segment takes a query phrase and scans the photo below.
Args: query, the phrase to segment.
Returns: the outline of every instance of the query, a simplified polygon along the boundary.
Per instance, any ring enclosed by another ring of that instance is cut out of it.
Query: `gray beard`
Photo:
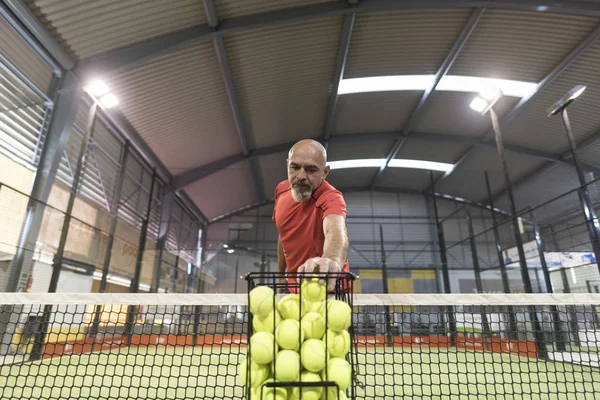
[[[311,197],[312,193],[311,189],[307,190],[300,190],[293,187],[291,189],[291,193],[294,200],[298,202],[303,202],[307,200]]]

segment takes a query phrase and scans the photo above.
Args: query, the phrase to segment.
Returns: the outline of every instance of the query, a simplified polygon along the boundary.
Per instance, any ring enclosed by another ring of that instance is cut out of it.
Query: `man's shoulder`
[[[283,181],[281,181],[276,187],[274,197],[275,200],[282,194],[290,190],[291,188],[289,181],[285,180]]]
[[[326,181],[323,181],[318,191],[318,196],[316,196],[317,205],[330,201],[335,200],[344,202],[343,195],[340,191]]]

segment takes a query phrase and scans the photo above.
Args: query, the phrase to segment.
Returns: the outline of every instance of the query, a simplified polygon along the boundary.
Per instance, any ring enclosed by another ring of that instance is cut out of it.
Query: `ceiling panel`
[[[276,187],[280,182],[287,179],[286,164],[287,152],[282,152],[258,158],[261,176],[262,176],[267,197],[272,199]]]
[[[155,37],[205,22],[204,8],[201,1],[193,0],[166,1],[160,0],[98,0],[92,1],[70,0],[27,0],[29,7],[45,21],[49,31],[53,33],[56,38],[66,43],[78,57],[85,57],[147,39]]]
[[[453,163],[460,157],[469,146],[464,144],[447,142],[425,141],[410,138],[410,135],[398,153],[396,158],[399,158],[432,161],[438,162]]]
[[[588,163],[592,165],[600,166],[600,139],[593,144],[588,147],[584,150],[579,151],[578,154],[581,160],[582,161]]]
[[[376,168],[352,168],[350,169],[332,170],[327,178],[327,181],[337,188],[343,189],[348,188],[364,188],[368,187],[377,170]]]
[[[504,178],[502,165],[495,149],[490,147],[480,147],[461,164],[456,169],[451,175],[436,186],[436,192],[447,194],[473,201],[480,201],[488,198],[487,193],[484,172],[488,171],[492,193],[496,193],[498,189],[504,186]],[[540,167],[544,162],[531,157],[513,153],[505,153],[511,179],[514,182]]]
[[[247,205],[256,202],[256,198],[249,169],[247,162],[243,161],[223,170],[217,172],[203,179],[193,183],[184,189],[193,201],[197,204],[199,208],[209,219],[218,216]]]
[[[218,77],[218,66],[211,43],[199,43],[161,57],[112,79],[109,83],[120,101],[119,108],[165,165],[174,174],[178,174],[196,166],[202,165],[241,151],[240,145],[231,116],[223,83]]]
[[[328,147],[328,160],[332,161],[356,159],[386,158],[387,155],[394,142],[391,140],[357,140],[343,141],[340,139],[331,141]]]
[[[245,15],[262,13],[284,9],[304,6],[318,3],[329,2],[332,0],[287,0],[283,1],[279,0],[246,0],[242,1],[238,0],[216,0],[215,2],[218,18],[223,19],[237,17]]]
[[[344,79],[370,76],[414,74],[435,74],[460,33],[470,13],[470,9],[459,9],[457,10],[437,10],[376,13],[362,13],[357,15],[348,55],[348,59],[344,74]]]
[[[569,106],[568,111],[576,141],[580,142],[600,131],[600,84],[600,67],[600,44],[596,43],[592,48],[583,54],[566,70],[532,100],[512,122],[502,128],[506,142],[518,144],[557,154],[561,154],[568,151],[569,146],[560,116],[547,117],[547,110],[552,104],[561,98],[572,88],[577,85],[586,85],[587,89],[581,96]]]
[[[334,134],[367,133],[397,131],[401,130],[422,96],[422,92],[381,92],[375,93],[347,94],[339,97],[335,119]]]
[[[433,93],[425,106],[421,115],[415,126],[414,130],[419,132],[434,133],[442,133],[469,136],[480,136],[491,129],[491,121],[489,115],[483,116],[470,108],[470,104],[476,95],[472,93],[446,92],[438,92]],[[495,110],[500,117],[515,105],[519,99],[511,97],[503,97],[495,106]]]
[[[479,76],[538,82],[558,64],[572,49],[576,47],[597,24],[600,20],[591,17],[498,9],[487,9],[481,19],[477,28],[469,39],[450,71],[451,75]]]
[[[284,25],[278,25],[245,32],[227,37],[225,41],[241,109],[248,129],[250,147],[262,147],[309,137],[318,137],[322,135],[331,81],[333,75],[343,19],[338,17]]]

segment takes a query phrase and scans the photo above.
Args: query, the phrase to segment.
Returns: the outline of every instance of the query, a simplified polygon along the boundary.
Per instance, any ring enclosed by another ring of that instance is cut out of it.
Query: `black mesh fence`
[[[348,352],[335,346],[330,338],[303,338],[302,346],[309,340],[324,341],[328,366],[335,357],[345,360],[352,372],[350,381],[344,383],[334,369],[316,367],[317,384],[304,364],[317,356],[304,353],[299,368],[302,377],[286,386],[276,361],[259,358],[256,342],[250,342],[251,381],[239,376],[248,354],[248,336],[258,332],[249,309],[247,295],[191,294],[136,295],[98,294],[8,294],[1,296],[3,322],[14,325],[14,333],[1,338],[9,350],[0,355],[0,399],[102,399],[167,398],[173,399],[218,398],[227,399],[260,398],[257,392],[262,386],[263,398],[299,398],[298,381],[311,382],[302,393],[304,399],[335,398],[378,399],[400,398],[419,399],[487,398],[506,399],[600,399],[600,296],[593,294],[548,295],[501,294],[415,295],[360,294],[345,298],[352,301],[352,320],[348,330],[352,345]],[[323,382],[348,385],[342,392],[327,390]],[[101,311],[97,330],[91,330],[98,307]],[[279,293],[277,303],[290,294]],[[44,314],[44,307],[51,307],[51,314]],[[326,316],[327,328],[331,328],[330,316]],[[278,326],[289,318],[283,314]],[[276,347],[278,353],[286,348]]]

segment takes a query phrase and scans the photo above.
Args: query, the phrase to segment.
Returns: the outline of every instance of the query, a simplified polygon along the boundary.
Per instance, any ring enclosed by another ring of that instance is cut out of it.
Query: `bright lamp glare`
[[[500,90],[496,87],[492,86],[487,86],[489,87],[485,87],[479,92],[479,96],[488,101],[492,101],[501,96],[502,94]]]
[[[570,98],[570,100],[573,100],[580,96],[586,89],[586,86],[583,86],[573,94]]]
[[[463,76],[445,76],[441,80],[436,89],[442,91],[452,91],[463,92],[480,93],[484,88],[486,92],[489,88],[493,88],[502,92],[503,95],[513,97],[525,97],[532,93],[536,87],[536,83],[500,79]]]
[[[104,95],[108,93],[109,92],[109,88],[108,87],[103,81],[99,80],[93,80],[95,81],[91,81],[88,85],[84,87],[85,92],[86,91],[94,96],[99,97]]]
[[[470,108],[476,111],[481,113],[488,105],[489,104],[487,101],[480,97],[476,97],[470,104]]]
[[[336,169],[357,168],[380,167],[385,166],[385,159],[357,159],[355,160],[347,160],[327,162],[331,170]]]
[[[444,163],[428,161],[417,160],[403,159],[394,159],[389,162],[388,166],[391,167],[402,168],[423,169],[427,170],[447,172],[453,169],[453,164]]]
[[[100,101],[105,108],[111,108],[119,104],[119,102],[115,95],[109,93],[101,97]]]
[[[227,249],[227,253],[231,254],[234,253],[234,249]]]

